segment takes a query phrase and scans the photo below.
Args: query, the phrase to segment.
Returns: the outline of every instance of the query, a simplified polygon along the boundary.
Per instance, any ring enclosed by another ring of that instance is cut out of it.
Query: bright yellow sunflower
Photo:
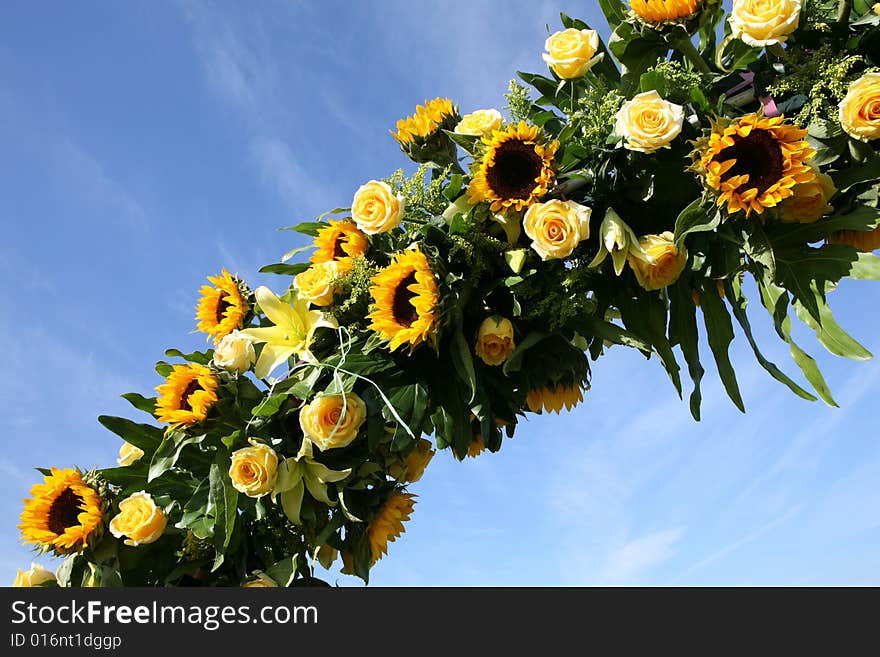
[[[784,116],[768,118],[756,113],[744,116],[732,121],[720,120],[714,124],[710,135],[696,141],[693,156],[695,162],[694,169],[702,178],[705,186],[717,195],[717,206],[726,205],[729,214],[744,210],[747,216],[754,212],[761,215],[766,208],[774,208],[783,200],[792,196],[795,184],[810,182],[815,178],[815,170],[806,162],[817,153],[805,139],[807,131],[783,122]]]
[[[411,349],[434,337],[438,299],[438,290],[435,278],[425,255],[417,248],[394,255],[391,263],[372,278],[370,291],[374,304],[374,309],[368,316],[370,328],[378,333],[383,340],[389,340],[391,352],[406,343]]]
[[[367,532],[374,564],[387,553],[388,542],[394,542],[405,530],[403,523],[409,520],[415,504],[416,495],[395,491],[385,503],[377,516],[369,526]]]
[[[640,20],[649,24],[657,24],[669,21],[676,21],[690,16],[696,13],[703,0],[630,0],[630,7]]]
[[[80,552],[103,533],[104,502],[98,492],[84,481],[80,472],[74,469],[60,469],[52,468],[49,475],[45,475],[43,483],[34,485],[30,492],[32,498],[24,500],[24,508],[21,514],[19,528],[24,544],[36,544],[44,551],[51,550],[60,555]]]
[[[155,388],[159,394],[156,403],[156,415],[159,421],[175,425],[190,425],[204,420],[210,408],[218,399],[216,391],[219,384],[214,374],[208,367],[193,363],[184,365],[175,365],[164,383]]]
[[[532,390],[528,393],[526,401],[528,408],[533,412],[539,412],[543,410],[559,414],[563,408],[569,411],[582,401],[585,388],[579,385],[566,386],[561,384],[555,386]]]
[[[242,292],[242,284],[224,268],[220,276],[209,276],[208,281],[213,285],[203,285],[200,291],[201,296],[197,308],[198,330],[214,337],[215,343],[233,331],[242,327],[244,319],[249,310],[248,303]]]
[[[315,264],[333,261],[338,262],[340,274],[344,274],[351,269],[354,259],[366,253],[369,243],[366,236],[351,219],[330,220],[327,226],[319,230],[314,243],[316,249],[309,261]]]
[[[836,232],[829,236],[827,240],[829,243],[844,244],[854,247],[859,251],[869,253],[874,251],[880,249],[880,226],[872,230],[864,231],[845,230]]]
[[[392,134],[399,143],[403,145],[413,144],[417,139],[425,139],[429,137],[446,124],[451,123],[454,128],[453,118],[457,118],[457,113],[451,99],[436,98],[430,101],[426,101],[424,106],[418,105],[413,115],[396,121],[397,132]]]
[[[491,202],[491,211],[505,213],[510,210],[520,211],[539,200],[548,193],[555,180],[553,160],[559,144],[556,140],[546,144],[540,129],[522,121],[505,129],[492,131],[482,138],[483,154],[476,161],[472,180],[468,188],[469,203],[474,204],[485,201]]]

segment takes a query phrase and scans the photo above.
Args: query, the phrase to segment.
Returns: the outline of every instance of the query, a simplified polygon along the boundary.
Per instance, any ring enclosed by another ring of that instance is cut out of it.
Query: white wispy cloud
[[[677,545],[684,535],[684,528],[673,528],[652,533],[629,541],[609,554],[604,565],[597,575],[597,583],[608,585],[628,585],[639,584],[645,574],[671,559],[677,553]]]

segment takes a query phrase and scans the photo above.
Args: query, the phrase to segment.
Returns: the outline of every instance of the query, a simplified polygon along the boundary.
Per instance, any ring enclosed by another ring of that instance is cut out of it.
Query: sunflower
[[[206,417],[209,409],[218,399],[216,392],[218,386],[218,382],[213,372],[207,367],[196,364],[174,365],[165,383],[155,388],[159,394],[156,404],[156,414],[159,421],[175,425],[188,425],[203,421]]]
[[[665,22],[680,20],[691,16],[697,12],[703,0],[630,0],[630,8],[642,22],[650,24],[657,24]]]
[[[413,348],[434,336],[438,298],[438,290],[434,275],[425,255],[417,248],[396,254],[389,265],[372,277],[370,291],[374,304],[374,309],[368,316],[370,328],[377,332],[383,340],[390,340],[390,348],[392,352],[405,343]]]
[[[546,144],[540,129],[522,121],[505,129],[492,131],[482,138],[483,153],[475,162],[474,174],[468,189],[469,203],[474,204],[485,201],[491,202],[491,211],[505,213],[510,210],[520,211],[539,200],[546,194],[555,180],[553,160],[560,143],[555,141]]]
[[[52,468],[49,474],[44,476],[44,483],[32,486],[30,493],[33,498],[24,500],[25,505],[20,517],[20,530],[24,544],[36,544],[44,551],[52,550],[59,555],[80,552],[101,535],[103,528],[104,503],[96,490],[87,484],[78,470]]]
[[[424,106],[418,105],[413,115],[396,121],[397,132],[392,134],[401,145],[413,144],[418,140],[425,140],[449,123],[448,129],[453,129],[459,118],[451,99],[435,98],[434,100],[426,101]]]
[[[369,526],[367,533],[374,564],[387,553],[387,546],[389,542],[394,542],[405,530],[403,523],[409,520],[415,504],[416,495],[400,492],[395,492],[385,503],[376,517]]]
[[[533,412],[539,412],[543,409],[548,412],[560,413],[563,407],[569,411],[579,403],[583,401],[583,393],[585,389],[580,385],[568,385],[556,384],[552,388],[548,387],[532,390],[528,393],[526,401],[528,408]]]
[[[315,239],[314,246],[317,248],[309,260],[314,264],[333,261],[338,262],[340,274],[344,274],[351,269],[354,259],[366,253],[369,243],[366,236],[351,219],[330,220],[327,226],[320,229]]]
[[[829,243],[850,245],[861,252],[869,253],[880,248],[880,226],[871,230],[865,231],[844,230],[831,234],[827,240]]]
[[[792,196],[794,185],[813,181],[816,174],[806,161],[817,153],[805,139],[808,131],[783,123],[784,116],[767,118],[757,114],[749,114],[733,121],[720,120],[713,125],[710,135],[694,142],[696,148],[692,155],[695,161],[693,169],[703,178],[704,185],[717,194],[717,206],[726,205],[729,214],[745,210],[747,217],[753,211],[761,215],[766,208],[776,207],[781,201]]]
[[[224,269],[219,276],[209,276],[208,281],[214,286],[204,285],[200,291],[201,296],[197,308],[198,330],[214,337],[215,343],[233,331],[242,327],[244,319],[249,310],[249,305],[242,291],[243,284]]]

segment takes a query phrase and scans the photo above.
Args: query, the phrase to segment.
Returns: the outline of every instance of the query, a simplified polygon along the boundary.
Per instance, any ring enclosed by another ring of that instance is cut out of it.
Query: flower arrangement
[[[607,45],[590,26],[562,14],[563,29],[545,40],[546,75],[518,74],[533,89],[511,82],[507,119],[495,108],[462,113],[448,98],[429,101],[398,122],[393,137],[418,169],[363,183],[347,207],[291,228],[314,239],[261,271],[285,277],[277,290],[254,288],[224,270],[201,289],[196,324],[212,346],[202,353],[165,352],[179,363],[157,362],[157,397],[123,396],[152,423],[102,416],[99,422],[122,439],[117,467],[90,471],[47,469],[25,503],[20,526],[24,542],[65,558],[56,575],[36,565],[15,580],[21,586],[201,585],[262,586],[320,585],[315,563],[363,578],[402,533],[417,500],[408,487],[419,480],[437,450],[449,449],[459,460],[501,450],[525,415],[568,411],[588,397],[594,361],[619,344],[659,360],[680,396],[683,388],[679,351],[691,380],[690,410],[699,421],[703,369],[699,335],[706,338],[725,389],[736,407],[744,407],[727,351],[738,323],[763,369],[802,398],[836,404],[815,362],[792,338],[791,318],[803,321],[831,353],[858,360],[871,357],[833,318],[827,299],[842,278],[880,278],[880,165],[880,7],[861,0],[735,0],[728,16],[718,0],[598,0],[613,33]],[[746,275],[807,382],[802,386],[761,355],[746,313]],[[306,249],[309,262],[293,262]]]

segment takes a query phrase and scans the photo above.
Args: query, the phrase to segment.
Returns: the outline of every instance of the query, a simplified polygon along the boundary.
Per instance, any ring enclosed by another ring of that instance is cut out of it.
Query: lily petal
[[[291,522],[296,525],[302,524],[300,514],[304,492],[304,487],[301,479],[294,487],[281,495],[281,502],[285,513]]]

